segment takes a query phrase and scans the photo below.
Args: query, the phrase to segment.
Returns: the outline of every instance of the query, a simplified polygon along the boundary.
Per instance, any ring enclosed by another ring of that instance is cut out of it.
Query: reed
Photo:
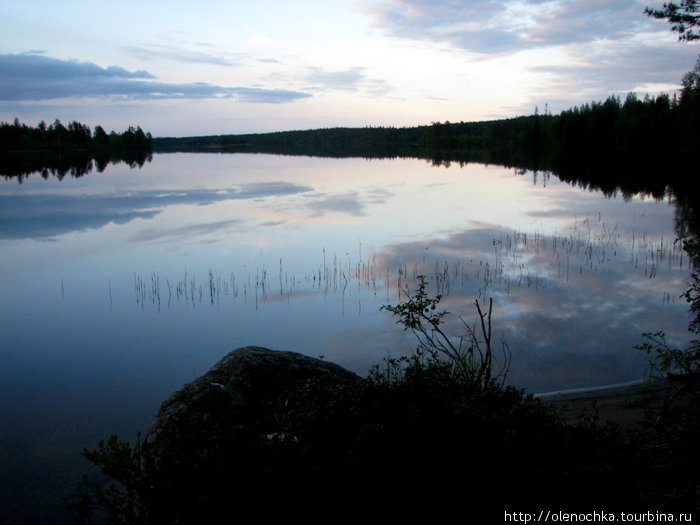
[[[167,308],[180,303],[193,307],[203,302],[219,306],[224,299],[233,300],[240,298],[257,309],[266,303],[284,298],[289,302],[299,293],[318,292],[326,296],[338,296],[343,307],[348,298],[357,296],[359,312],[363,301],[375,301],[380,292],[386,301],[401,300],[416,287],[418,275],[425,276],[437,294],[446,297],[454,294],[472,296],[482,301],[496,293],[509,296],[519,289],[546,290],[556,281],[575,287],[578,276],[601,271],[609,264],[624,265],[627,260],[629,273],[637,272],[645,279],[653,280],[662,272],[684,271],[689,262],[678,242],[663,237],[655,238],[645,233],[625,232],[617,224],[609,225],[598,217],[597,221],[589,217],[577,218],[566,232],[556,231],[548,235],[517,230],[497,232],[480,252],[466,251],[464,256],[442,257],[439,248],[433,257],[424,254],[419,260],[405,261],[393,267],[383,254],[365,253],[360,241],[355,260],[347,250],[343,256],[329,253],[323,246],[318,262],[298,277],[287,268],[282,257],[277,260],[277,275],[273,286],[265,263],[257,265],[253,273],[246,269],[229,271],[227,279],[210,268],[202,281],[186,269],[182,278],[175,281],[165,278],[168,295]],[[134,287],[137,305],[142,309],[148,304],[161,311],[161,276],[154,270],[146,277],[134,272]],[[671,302],[671,292],[665,290],[663,302]],[[62,280],[61,292],[64,297]]]

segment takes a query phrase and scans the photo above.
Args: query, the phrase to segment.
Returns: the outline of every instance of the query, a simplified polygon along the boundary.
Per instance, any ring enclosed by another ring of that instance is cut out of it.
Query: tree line
[[[662,194],[667,183],[688,179],[688,169],[697,171],[696,155],[700,148],[700,63],[679,95],[660,94],[654,98],[648,95],[641,99],[631,92],[623,101],[616,96],[563,111],[556,116],[548,113],[497,121],[468,123],[435,123],[427,129],[422,141],[425,151],[432,153],[432,157],[458,160],[461,154],[490,158],[495,162],[537,170],[551,171],[568,178],[586,180],[595,187],[611,191],[622,184],[634,192],[650,187]]]
[[[403,128],[381,127],[347,128],[342,127],[269,133],[154,139],[154,151],[218,151],[268,153],[338,157],[421,157],[437,164],[452,162],[476,162],[552,172],[572,182],[611,192],[623,187],[629,193],[644,192],[662,196],[669,185],[679,188],[687,185],[689,173],[697,173],[696,152],[700,150],[700,59],[694,70],[684,77],[680,94],[639,97],[631,92],[624,100],[617,96],[581,105],[554,115],[547,111],[513,118],[478,122],[435,122],[430,125]]]
[[[362,157],[366,158],[411,157],[417,156],[416,146],[427,126],[409,128],[377,127],[354,128],[350,127],[339,127],[252,134],[200,136],[196,137],[166,137],[154,139],[154,150],[160,152],[188,151],[193,152],[219,151],[230,152],[248,152],[293,155],[308,155],[324,157]]]
[[[126,162],[133,167],[143,165],[151,156],[153,139],[150,132],[145,132],[139,127],[130,127],[122,133],[112,131],[108,133],[99,124],[92,132],[89,126],[73,120],[66,126],[58,119],[48,126],[43,120],[35,127],[29,126],[15,119],[13,123],[0,122],[0,174],[5,176],[22,177],[39,171],[45,177],[50,174],[62,178],[69,173],[73,176],[80,176],[90,172],[95,164],[100,172],[110,163]]]

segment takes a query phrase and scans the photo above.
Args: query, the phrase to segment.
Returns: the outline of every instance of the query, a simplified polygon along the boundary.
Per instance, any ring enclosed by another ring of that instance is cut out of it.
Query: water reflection
[[[430,247],[431,257],[425,256],[421,265],[406,272],[412,276],[418,273],[430,274],[438,292],[446,294],[446,308],[468,319],[474,315],[470,308],[476,298],[493,297],[497,307],[494,314],[496,324],[513,350],[514,383],[530,385],[539,384],[541,389],[564,388],[568,385],[588,386],[634,379],[644,362],[629,349],[647,326],[673,326],[672,336],[678,342],[686,341],[685,327],[677,322],[686,305],[678,299],[679,277],[688,271],[688,262],[679,245],[662,237],[635,239],[635,233],[609,229],[603,222],[593,229],[589,222],[583,231],[574,224],[570,235],[540,235],[485,227],[456,234]],[[409,244],[396,246],[388,254],[394,261],[415,260],[421,245]],[[444,260],[439,256],[457,252],[467,253],[467,259]]]
[[[382,304],[401,301],[415,288],[419,274],[427,277],[431,292],[442,295],[445,308],[453,314],[453,335],[458,336],[459,318],[472,319],[474,299],[495,299],[497,326],[514,351],[515,361],[512,382],[539,390],[610,383],[639,378],[647,362],[630,350],[649,326],[666,326],[671,342],[683,343],[688,337],[680,314],[685,311],[685,303],[679,299],[679,280],[690,272],[690,263],[679,243],[670,237],[658,236],[609,226],[599,218],[574,218],[568,231],[546,235],[505,229],[497,225],[478,224],[440,239],[391,245],[373,254],[326,254],[305,272],[295,273],[285,267],[283,260],[271,268],[262,263],[254,268],[236,268],[225,274],[187,275],[166,278],[155,272],[148,275],[134,274],[135,304],[159,312],[164,308],[214,306],[218,309],[238,301],[260,310],[267,302],[287,302],[322,295],[327,308],[337,308],[344,317],[347,303],[358,304],[352,315],[364,310],[366,316],[374,315]],[[362,318],[350,322],[364,324]]]
[[[674,236],[672,204],[635,197],[620,200],[577,189],[542,174],[517,175],[505,169],[472,165],[434,168],[419,160],[368,162],[352,159],[335,160],[236,155],[170,155],[156,157],[155,168],[163,161],[167,169],[149,176],[147,169],[126,185],[115,176],[95,186],[49,187],[24,183],[20,191],[6,184],[0,196],[0,240],[51,239],[54,243],[8,245],[6,290],[25,297],[31,283],[51,280],[82,295],[90,280],[101,280],[115,324],[121,322],[114,302],[128,291],[139,310],[207,305],[237,310],[241,303],[257,310],[270,301],[289,303],[285,316],[300,318],[295,300],[316,297],[346,315],[350,303],[364,315],[352,322],[361,326],[371,318],[381,319],[380,304],[401,299],[400,289],[414,286],[416,275],[427,275],[435,292],[443,294],[450,310],[464,316],[475,298],[495,297],[501,324],[526,357],[546,346],[589,359],[593,352],[570,338],[575,329],[588,326],[586,342],[599,333],[597,348],[616,347],[619,331],[630,332],[619,353],[629,352],[631,338],[658,326],[644,326],[645,322],[671,321],[665,328],[678,341],[684,338],[685,325],[677,319],[682,304],[677,299],[690,266]],[[571,371],[563,368],[536,382],[527,381],[522,385],[534,390],[571,384]],[[588,384],[613,379],[602,368],[581,381]],[[328,341],[340,327],[335,321],[318,329]],[[259,326],[272,326],[279,321],[259,313]],[[381,356],[366,354],[362,373]],[[617,378],[639,375],[638,363]],[[307,346],[292,335],[286,347]],[[390,342],[384,345],[389,352],[404,351]],[[556,357],[536,366],[548,367]],[[199,319],[189,321],[196,331]]]
[[[312,188],[285,182],[249,183],[234,189],[172,191],[152,190],[125,193],[77,195],[69,194],[20,194],[0,195],[0,238],[50,238],[71,232],[100,228],[110,223],[124,224],[136,219],[151,219],[166,207],[178,205],[206,206],[219,201],[242,199],[259,199],[274,195],[283,196],[308,191]],[[152,240],[153,236],[158,237],[157,231],[153,230],[141,236],[136,235],[133,240]],[[192,233],[211,227],[206,225],[190,227]],[[162,235],[173,235],[167,232]],[[231,223],[236,221],[223,221]]]
[[[362,374],[385,356],[409,352],[415,343],[380,306],[400,301],[415,287],[418,274],[427,276],[431,292],[443,294],[443,306],[454,315],[450,333],[459,334],[458,317],[475,320],[474,299],[494,298],[494,334],[504,336],[514,354],[509,382],[536,391],[585,386],[637,379],[645,370],[647,357],[633,349],[645,331],[664,329],[672,341],[687,341],[687,304],[680,299],[691,264],[676,241],[673,203],[632,196],[621,200],[565,184],[551,177],[479,165],[436,167],[417,159],[371,161],[258,155],[160,154],[137,172],[111,165],[102,173],[61,181],[36,177],[0,183],[0,338],[1,483],[13,501],[29,501],[24,472],[53,483],[46,491],[70,488],[85,466],[76,462],[76,452],[114,431],[128,437],[145,426],[169,392],[203,373],[229,349],[252,344],[322,356]],[[51,449],[52,464],[45,464],[46,449]]]

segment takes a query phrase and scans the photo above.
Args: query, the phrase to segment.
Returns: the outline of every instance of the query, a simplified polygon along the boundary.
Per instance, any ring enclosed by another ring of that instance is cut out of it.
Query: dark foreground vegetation
[[[51,175],[61,179],[68,174],[77,177],[88,174],[95,166],[101,173],[109,163],[125,162],[133,167],[142,165],[151,157],[152,139],[150,133],[146,133],[139,127],[130,127],[122,133],[112,131],[108,134],[101,126],[97,126],[93,133],[88,126],[75,121],[69,123],[66,128],[58,119],[48,127],[42,120],[36,127],[27,126],[16,119],[13,123],[0,122],[0,175],[21,179],[33,173],[39,173],[45,178]]]
[[[315,523],[361,523],[417,521],[444,522],[455,517],[500,521],[506,512],[537,512],[541,509],[574,513],[636,513],[649,511],[690,515],[700,511],[700,453],[697,446],[700,394],[697,381],[687,381],[668,400],[660,416],[632,431],[597,419],[594,407],[573,422],[564,420],[557,409],[502,382],[508,366],[508,347],[497,345],[491,338],[491,309],[476,303],[477,320],[457,343],[446,337],[440,328],[447,313],[439,309],[440,296],[429,296],[424,278],[416,291],[402,304],[385,306],[403,327],[418,336],[419,346],[411,357],[387,360],[364,377],[308,378],[279,391],[280,376],[268,377],[258,385],[260,404],[240,406],[222,394],[219,402],[199,403],[159,447],[157,455],[141,439],[132,444],[113,436],[83,454],[106,474],[107,479],[86,478],[70,501],[85,522],[106,518],[111,523],[200,523],[253,515],[257,521],[298,518]],[[655,355],[653,362],[661,372],[680,368],[690,378],[698,364],[698,345],[682,350],[665,348],[662,336],[656,333],[642,348]],[[691,303],[698,308],[698,287],[688,290]],[[276,393],[263,404],[262,399],[270,390]],[[227,382],[215,386],[227,390]]]

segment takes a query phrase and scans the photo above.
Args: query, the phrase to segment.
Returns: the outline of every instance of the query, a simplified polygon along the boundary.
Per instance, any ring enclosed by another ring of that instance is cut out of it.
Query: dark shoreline
[[[597,419],[602,422],[609,422],[617,424],[625,428],[638,430],[651,427],[664,408],[664,402],[682,385],[665,378],[653,378],[605,386],[557,391],[535,394],[544,404],[556,406],[565,420],[572,422],[581,417]]]

